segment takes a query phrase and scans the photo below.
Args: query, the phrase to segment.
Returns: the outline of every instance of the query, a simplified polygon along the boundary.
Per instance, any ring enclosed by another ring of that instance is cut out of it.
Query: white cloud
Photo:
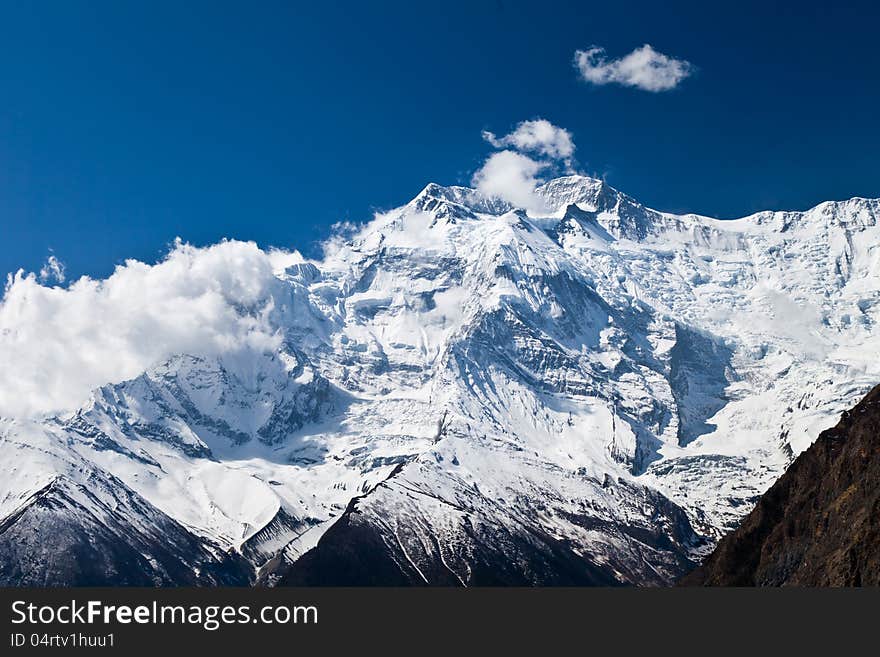
[[[491,154],[482,167],[474,174],[472,182],[478,191],[486,196],[501,198],[515,206],[531,212],[541,212],[544,208],[543,200],[535,194],[535,189],[541,181],[537,174],[549,164],[537,161],[525,155],[507,149]]]
[[[521,151],[535,152],[540,155],[554,158],[567,160],[571,158],[575,149],[571,134],[568,130],[556,126],[544,119],[538,119],[520,122],[514,131],[504,137],[498,138],[493,132],[483,131],[483,138],[497,148],[511,147]]]
[[[599,85],[615,83],[653,92],[667,91],[676,87],[683,80],[693,73],[695,67],[687,61],[671,57],[658,52],[649,45],[645,45],[618,59],[607,60],[604,48],[593,46],[585,50],[575,51],[574,63],[584,81]]]
[[[491,154],[472,178],[472,183],[480,193],[487,196],[499,198],[532,214],[539,214],[547,210],[545,201],[536,192],[536,188],[546,180],[541,174],[561,170],[572,171],[572,162],[575,146],[570,132],[553,124],[546,119],[538,119],[519,122],[513,131],[500,138],[490,131],[483,131],[482,135],[485,140],[497,149],[504,149]]]
[[[52,282],[63,283],[65,280],[65,267],[63,263],[57,259],[56,255],[50,255],[40,270],[39,275],[40,280],[44,282]]]
[[[83,277],[64,288],[42,285],[36,275],[21,272],[9,276],[0,311],[0,416],[20,417],[73,409],[86,400],[91,388],[133,377],[149,367],[177,353],[216,355],[245,350],[274,350],[280,341],[270,316],[276,304],[274,293],[278,280],[273,273],[302,259],[299,254],[276,251],[265,252],[252,243],[229,241],[198,249],[178,241],[165,259],[154,266],[130,259],[104,281]],[[46,274],[57,276],[57,270],[50,266]]]

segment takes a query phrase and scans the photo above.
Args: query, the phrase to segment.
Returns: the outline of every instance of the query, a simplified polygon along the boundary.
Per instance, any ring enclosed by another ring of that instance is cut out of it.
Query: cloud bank
[[[575,51],[574,64],[584,81],[598,85],[602,85],[614,83],[653,92],[667,91],[673,89],[694,72],[694,66],[687,61],[671,57],[658,52],[649,43],[618,59],[607,59],[604,48],[593,46],[585,50]]]
[[[270,320],[276,271],[301,259],[300,254],[262,250],[252,243],[227,241],[205,248],[196,248],[178,241],[165,259],[154,266],[130,259],[104,281],[83,277],[66,287],[50,287],[39,282],[64,271],[60,262],[48,266],[46,277],[20,272],[9,276],[0,308],[0,416],[25,417],[71,410],[87,400],[89,392],[97,386],[130,378],[175,354],[217,355],[244,350],[274,350],[281,341]]]
[[[502,199],[533,214],[539,214],[547,209],[543,199],[535,193],[536,188],[546,179],[539,174],[545,171],[571,170],[575,146],[570,132],[543,119],[520,122],[512,132],[500,138],[490,131],[483,131],[483,138],[499,151],[491,154],[472,178],[472,183],[479,192],[487,196]]]

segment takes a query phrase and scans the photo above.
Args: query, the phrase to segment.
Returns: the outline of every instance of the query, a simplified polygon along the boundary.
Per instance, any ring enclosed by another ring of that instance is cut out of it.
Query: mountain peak
[[[500,199],[488,197],[472,188],[461,186],[443,186],[436,183],[430,183],[406,206],[416,208],[422,211],[431,211],[440,208],[448,209],[453,206],[470,213],[475,213],[496,215],[505,213],[513,208],[510,204]]]

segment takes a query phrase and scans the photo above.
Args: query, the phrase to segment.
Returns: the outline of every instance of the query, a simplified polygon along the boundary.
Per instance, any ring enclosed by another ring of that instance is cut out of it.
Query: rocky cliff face
[[[681,582],[686,585],[731,586],[880,586],[880,389],[878,385],[851,411],[845,412],[836,426],[821,433],[817,441],[796,459],[784,475],[762,497],[737,530],[725,537],[702,565]]]

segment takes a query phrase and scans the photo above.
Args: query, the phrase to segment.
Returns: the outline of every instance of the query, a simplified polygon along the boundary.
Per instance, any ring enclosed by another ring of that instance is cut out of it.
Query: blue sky
[[[503,135],[524,119],[544,118],[572,132],[578,166],[656,208],[734,218],[762,208],[803,209],[821,200],[880,195],[879,52],[875,36],[880,10],[864,6],[751,3],[572,2],[362,3],[333,7],[277,2],[82,2],[0,3],[0,272],[38,269],[51,252],[67,265],[69,276],[107,274],[126,257],[156,261],[176,235],[199,246],[229,237],[312,252],[336,220],[367,220],[373,210],[405,203],[428,182],[468,183],[492,148],[480,136],[484,129]],[[593,85],[580,79],[572,63],[575,51],[598,44],[614,59],[646,43],[697,68],[674,89],[657,93],[614,84]]]

